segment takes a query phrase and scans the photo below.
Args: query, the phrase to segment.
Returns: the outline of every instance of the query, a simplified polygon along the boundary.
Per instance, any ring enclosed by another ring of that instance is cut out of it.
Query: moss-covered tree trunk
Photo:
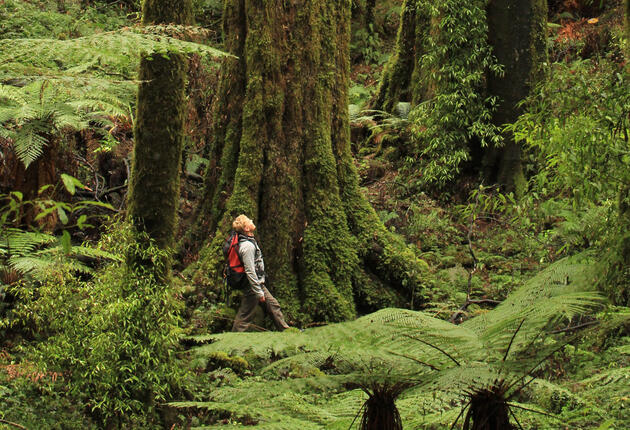
[[[227,60],[222,71],[216,133],[212,151],[220,162],[207,171],[205,195],[206,207],[199,218],[208,220],[214,237],[201,252],[197,275],[217,274],[221,264],[220,247],[234,216],[244,213],[254,218],[267,269],[268,286],[280,300],[290,320],[336,321],[354,317],[358,311],[408,302],[414,295],[418,304],[425,293],[420,274],[422,264],[404,243],[385,229],[361,192],[350,152],[348,111],[350,2],[346,0],[270,0],[241,0],[225,3],[224,22],[226,47],[241,60]]]
[[[488,15],[489,41],[499,62],[504,68],[504,76],[489,76],[488,81],[488,93],[498,98],[498,105],[492,122],[499,126],[514,122],[521,113],[518,103],[528,96],[531,86],[540,78],[542,62],[546,62],[547,0],[495,0],[488,3],[487,13]],[[489,150],[484,161],[484,173],[489,182],[503,185],[505,191],[512,191],[521,196],[525,191],[526,183],[523,172],[521,148],[509,133],[504,133],[504,147],[498,150]]]
[[[496,126],[512,122],[521,114],[517,104],[528,95],[531,86],[539,77],[541,64],[546,60],[546,25],[547,7],[546,0],[494,0],[488,3],[486,17],[488,29],[488,42],[505,72],[503,76],[498,77],[493,73],[488,73],[485,89],[481,87],[479,97],[497,96],[499,102],[492,121]],[[414,105],[431,99],[443,91],[432,77],[442,73],[438,66],[435,70],[423,70],[423,56],[441,56],[449,49],[443,45],[451,42],[447,33],[443,38],[439,33],[446,22],[455,18],[448,15],[457,4],[444,5],[441,15],[430,18],[425,16],[430,0],[406,0],[403,5],[396,49],[394,54],[384,69],[379,89],[373,103],[374,108],[394,112],[397,102],[410,102]],[[478,148],[478,143],[471,141],[469,145],[478,169],[482,172],[488,182],[503,184],[507,190],[522,192],[525,184],[523,173],[520,148],[509,135],[504,134],[505,146],[501,148]],[[462,58],[448,58],[447,60],[465,63]],[[472,56],[480,54],[472,50],[467,54]],[[460,7],[467,7],[462,0]]]
[[[407,102],[416,104],[428,98],[426,91],[428,84],[425,79],[421,78],[419,61],[423,52],[423,37],[430,29],[429,19],[421,13],[421,8],[417,7],[422,0],[405,0],[402,4],[400,25],[398,31],[396,48],[392,57],[385,66],[377,93],[372,104],[373,108],[389,112],[393,112],[398,102]]]
[[[170,52],[142,58],[139,73],[140,84],[137,99],[136,122],[134,132],[135,139],[128,199],[128,215],[137,230],[146,233],[161,248],[168,248],[172,246],[177,217],[176,217],[179,198],[179,176],[184,128],[186,103],[185,92],[187,60],[182,54]],[[141,20],[144,25],[174,24],[183,25],[190,24],[192,20],[192,10],[191,1],[144,0]]]
[[[624,226],[628,227],[625,234],[622,238],[621,246],[621,250],[623,262],[627,267],[630,266],[630,184],[625,184],[620,187],[618,199],[618,203],[620,224],[623,230]],[[625,0],[625,31],[627,42],[626,56],[630,59],[630,0]]]

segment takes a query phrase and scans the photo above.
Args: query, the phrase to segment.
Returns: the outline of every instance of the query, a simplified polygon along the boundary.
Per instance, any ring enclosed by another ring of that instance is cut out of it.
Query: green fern
[[[366,399],[374,395],[375,384],[391,387],[401,384],[411,388],[402,394],[399,403],[402,420],[418,422],[417,409],[422,405],[430,411],[449,411],[445,416],[452,424],[476,395],[487,393],[499,395],[506,402],[531,380],[528,375],[563,344],[562,340],[555,341],[548,333],[577,316],[588,313],[601,304],[601,298],[591,291],[592,281],[588,270],[592,263],[587,255],[559,261],[532,279],[494,310],[458,326],[412,310],[386,309],[350,322],[309,329],[304,332],[262,333],[227,333],[214,335],[214,342],[193,349],[194,363],[203,365],[203,357],[218,351],[244,357],[253,365],[256,376],[236,383],[215,387],[209,397],[200,402],[172,403],[177,408],[204,408],[212,411],[211,416],[230,416],[232,422],[253,423],[264,428],[282,428],[287,423],[305,428],[348,428]],[[330,409],[332,405],[318,403],[318,399],[343,393],[347,396],[343,413]],[[307,413],[314,405],[327,417],[324,423]],[[527,406],[511,403],[514,411]],[[444,401],[430,400],[436,392]],[[349,412],[354,407],[354,418]]]
[[[85,246],[72,246],[67,253],[60,239],[50,234],[37,232],[30,232],[12,228],[0,232],[0,270],[6,270],[11,269],[23,276],[28,276],[39,280],[43,279],[51,268],[63,264],[71,270],[84,273],[89,273],[93,270],[79,259],[87,258],[114,261],[121,261],[120,257],[105,251]]]
[[[0,39],[0,137],[11,141],[17,157],[27,167],[42,155],[45,146],[58,139],[62,131],[93,128],[104,133],[103,128],[111,124],[111,117],[121,116],[128,117],[138,83],[136,79],[139,61],[142,56],[161,55],[167,56],[171,53],[200,54],[212,60],[228,55],[211,47],[196,43],[180,40],[172,36],[192,36],[202,31],[193,27],[173,26],[154,26],[148,27],[130,28],[67,40],[43,39]]]
[[[199,34],[201,30],[195,27],[177,26],[152,26],[148,27],[129,27],[116,31],[100,33],[88,36],[65,40],[49,39],[0,39],[0,81],[15,80],[20,82],[50,78],[72,77],[83,76],[88,77],[109,76],[119,81],[136,79],[139,60],[144,55],[168,55],[169,53],[200,54],[212,60],[230,55],[209,46],[178,39],[172,36],[191,36]]]
[[[99,123],[101,127],[110,123],[109,117],[129,115],[127,100],[108,93],[106,87],[100,88],[93,83],[89,88],[84,87],[80,88],[62,85],[64,81],[37,81],[19,88],[0,84],[0,136],[11,140],[15,153],[26,167],[42,155],[44,148],[64,130],[80,130],[91,127],[90,123]],[[128,92],[128,97],[133,93]]]

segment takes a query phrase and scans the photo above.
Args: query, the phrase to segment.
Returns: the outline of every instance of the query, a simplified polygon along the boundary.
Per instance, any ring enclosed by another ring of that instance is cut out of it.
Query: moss
[[[142,10],[142,25],[166,24],[191,25],[193,18],[192,0],[187,0],[176,2],[160,0],[144,0]]]
[[[228,368],[233,370],[237,374],[242,375],[250,369],[250,365],[244,358],[237,356],[230,356],[228,353],[221,351],[209,353],[206,357],[206,366],[205,371],[207,372],[223,368]]]
[[[365,281],[364,266],[374,261],[379,270],[373,272],[386,281],[369,283],[387,289],[392,278],[400,287],[418,266],[418,261],[401,240],[390,235],[358,189],[357,173],[352,166],[348,110],[350,2],[318,0],[299,5],[292,2],[252,0],[240,4],[241,15],[230,11],[231,21],[226,19],[226,43],[232,47],[244,35],[241,68],[243,77],[242,110],[234,108],[232,122],[241,126],[227,130],[216,143],[223,146],[220,167],[225,180],[207,180],[207,186],[213,184],[207,195],[214,194],[210,210],[217,219],[214,237],[209,239],[201,253],[196,277],[213,286],[219,283],[218,273],[222,263],[219,249],[233,216],[243,212],[253,218],[257,226],[259,242],[266,262],[268,286],[280,302],[287,319],[304,323],[311,321],[339,321],[356,316],[356,298],[361,297],[372,307],[400,302],[398,293],[371,294]],[[233,79],[234,67],[226,63],[223,67],[221,86]],[[373,237],[377,237],[381,252],[371,260],[366,260]],[[362,217],[348,213],[357,209],[366,213],[365,231],[355,227]],[[220,106],[230,106],[229,93],[221,94]],[[221,205],[218,195],[225,195],[225,205]],[[239,153],[237,157],[226,155],[226,151]],[[421,283],[416,276],[409,286]],[[397,275],[391,272],[403,268]]]
[[[140,77],[141,83],[139,88],[136,117],[135,138],[129,200],[129,215],[139,231],[147,231],[161,247],[171,247],[176,223],[176,214],[179,198],[179,171],[185,114],[185,104],[186,60],[181,54],[171,54],[168,58],[157,56],[142,59]]]
[[[247,31],[245,24],[245,9],[243,0],[226,2],[223,17],[223,27],[235,34],[225,40],[225,50],[237,57],[224,60],[216,96],[216,102],[214,106],[212,137],[209,143],[209,163],[205,173],[202,201],[195,215],[195,222],[185,241],[185,245],[195,251],[208,235],[215,231],[225,208],[227,198],[231,192],[238,160],[242,130],[242,106],[245,96],[247,67],[244,56]]]
[[[152,240],[161,248],[172,248],[177,219],[177,211],[179,199],[179,178],[186,111],[186,101],[185,92],[187,69],[187,60],[182,54],[164,53],[142,58],[140,66],[136,119],[134,131],[135,141],[128,201],[128,215],[138,232],[147,232]],[[190,24],[192,20],[192,11],[191,0],[176,3],[153,0],[146,0],[143,9],[143,25],[172,23],[177,24]],[[137,262],[138,256],[130,255],[130,260]],[[168,268],[168,263],[160,266]]]
[[[401,8],[401,21],[398,32],[395,52],[384,68],[377,93],[373,104],[374,108],[389,112],[393,112],[398,102],[411,102],[415,104],[424,98],[423,94],[426,90],[426,80],[421,79],[418,64],[422,49],[423,34],[430,28],[426,17],[422,15],[418,0],[405,0]]]

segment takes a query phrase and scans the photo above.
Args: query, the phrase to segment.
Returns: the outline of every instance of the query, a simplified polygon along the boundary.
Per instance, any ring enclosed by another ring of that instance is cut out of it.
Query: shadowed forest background
[[[629,0],[181,0],[0,0],[0,429],[223,428],[311,429],[628,429],[630,393],[630,8]],[[276,333],[261,309],[251,333],[228,333],[242,294],[224,283],[222,245],[230,232],[232,219],[243,212],[254,220],[267,271],[267,286],[280,303],[291,329]]]

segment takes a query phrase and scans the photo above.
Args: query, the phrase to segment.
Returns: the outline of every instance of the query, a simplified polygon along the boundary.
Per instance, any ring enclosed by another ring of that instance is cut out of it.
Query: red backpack
[[[239,255],[239,234],[233,230],[230,235],[226,240],[223,246],[223,253],[226,260],[226,264],[224,270],[224,278],[230,287],[238,287],[242,281],[245,274],[244,267]]]

